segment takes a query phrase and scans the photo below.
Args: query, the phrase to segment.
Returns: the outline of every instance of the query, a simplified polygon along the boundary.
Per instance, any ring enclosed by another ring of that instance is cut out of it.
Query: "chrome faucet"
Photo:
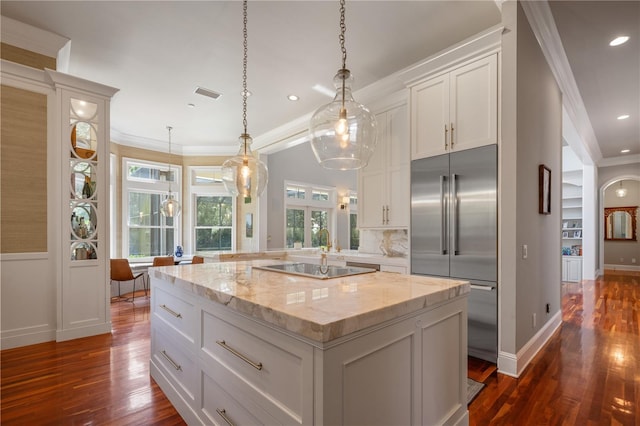
[[[326,243],[327,241],[326,247],[326,251],[329,252],[332,246],[331,243],[330,235],[328,229],[324,228],[323,228],[318,231],[318,240],[320,244],[321,242],[321,235],[324,233],[322,232],[326,233]]]

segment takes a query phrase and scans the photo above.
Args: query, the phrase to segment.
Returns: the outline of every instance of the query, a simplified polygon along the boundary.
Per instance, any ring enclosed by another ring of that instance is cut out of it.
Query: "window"
[[[235,250],[235,209],[236,199],[228,194],[223,184],[221,168],[212,166],[193,166],[189,168],[190,183],[189,187],[190,197],[193,201],[191,211],[186,219],[188,228],[192,230],[186,243],[191,253],[197,253]]]
[[[180,202],[180,182],[181,170],[180,166],[172,165],[170,174],[167,164],[149,162],[124,158],[123,163],[123,248],[123,257],[149,259],[155,256],[169,255],[173,253],[180,240],[180,219],[164,217],[160,211],[161,203],[168,194],[170,181],[172,193]]]
[[[358,210],[357,199],[357,195],[352,193],[349,197],[350,198],[349,209],[349,248],[352,250],[357,250],[359,247],[359,231],[357,223],[357,214]]]
[[[319,238],[318,234],[321,229],[328,229],[331,235],[331,229],[335,229],[334,222],[335,189],[322,187],[315,185],[285,182],[285,247],[292,248],[295,243],[300,243],[302,247],[318,247],[327,245],[326,237]]]
[[[195,225],[195,252],[228,250],[232,250],[233,228],[233,198],[230,196],[205,196],[195,195],[195,213],[196,218]]]

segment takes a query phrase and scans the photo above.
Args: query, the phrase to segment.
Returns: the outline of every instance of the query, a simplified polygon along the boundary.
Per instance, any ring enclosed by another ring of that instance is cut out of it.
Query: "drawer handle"
[[[253,367],[258,370],[262,370],[263,366],[260,362],[256,363],[244,355],[238,352],[232,348],[228,346],[224,340],[220,341],[216,341],[216,343],[225,349],[241,359],[252,366]]]
[[[182,318],[182,316],[181,314],[174,311],[168,307],[164,304],[163,304],[159,306],[177,318]]]
[[[182,370],[181,366],[174,361],[166,352],[165,350],[162,350],[161,353],[166,360],[178,371],[182,371]]]
[[[216,409],[216,411],[223,419],[229,426],[234,426],[234,424],[226,415],[226,410],[224,409]]]

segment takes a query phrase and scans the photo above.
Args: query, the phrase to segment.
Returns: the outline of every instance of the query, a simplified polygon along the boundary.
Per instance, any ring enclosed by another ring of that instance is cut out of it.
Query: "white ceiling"
[[[238,1],[82,1],[4,1],[0,3],[2,15],[71,39],[70,61],[66,72],[121,89],[112,100],[111,121],[112,139],[123,144],[153,146],[166,151],[167,125],[173,125],[172,139],[176,153],[234,153],[242,127],[242,3]],[[331,99],[311,89],[316,83],[331,88],[333,76],[341,64],[338,37],[339,8],[337,1],[250,1],[248,8],[249,57],[248,70],[248,87],[252,94],[248,101],[248,129],[254,138],[311,112]],[[622,148],[630,148],[633,154],[640,154],[639,115],[640,50],[638,41],[640,16],[639,1],[552,1],[551,9],[603,157],[618,157]],[[358,90],[500,22],[500,13],[496,1],[347,1],[346,21],[347,65],[355,76],[354,90]],[[606,44],[617,33],[627,33],[633,38],[625,45],[612,49]],[[217,101],[193,93],[197,85],[223,94]],[[614,118],[626,112],[632,116],[622,123]],[[297,94],[301,99],[295,103],[285,99],[288,94]]]

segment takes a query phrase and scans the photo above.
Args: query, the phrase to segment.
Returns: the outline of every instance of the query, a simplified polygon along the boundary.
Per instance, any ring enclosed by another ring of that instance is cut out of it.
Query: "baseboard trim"
[[[562,316],[561,311],[557,311],[551,318],[516,354],[500,351],[498,355],[498,372],[513,377],[518,378],[534,357],[544,346],[555,332],[562,325]]]
[[[605,270],[609,270],[628,271],[640,271],[640,266],[627,265],[611,264],[605,264],[604,267]]]
[[[89,326],[63,330],[56,330],[56,341],[58,342],[76,339],[79,338],[111,333],[111,322],[95,325]]]
[[[55,329],[49,328],[45,324],[45,326],[30,327],[21,329],[2,331],[0,341],[0,349],[3,350],[32,345],[51,341],[55,340]]]

